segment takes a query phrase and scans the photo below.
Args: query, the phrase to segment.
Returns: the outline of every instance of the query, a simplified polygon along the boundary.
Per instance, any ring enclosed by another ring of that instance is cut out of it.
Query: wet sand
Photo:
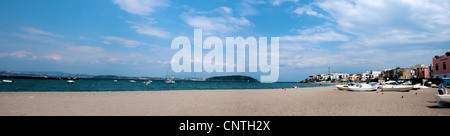
[[[145,116],[241,116],[368,116],[435,116],[450,116],[450,108],[439,108],[433,96],[438,92],[436,88],[413,90],[408,92],[358,92],[340,91],[333,87],[317,87],[313,88],[283,89],[228,90],[206,90],[164,91],[134,91],[112,92],[0,92],[0,115],[5,116],[35,116],[60,115],[64,116],[68,115],[81,116],[107,116],[111,115],[128,116],[140,115]]]

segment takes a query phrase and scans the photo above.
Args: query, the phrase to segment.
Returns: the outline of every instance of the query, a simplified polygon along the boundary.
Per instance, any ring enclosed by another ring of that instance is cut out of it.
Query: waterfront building
[[[380,71],[372,71],[374,70],[370,71],[370,79],[375,79],[379,78],[382,72]]]
[[[413,68],[415,75],[414,73],[414,78],[422,78],[426,79],[430,78],[430,72],[429,67],[424,64],[419,64],[413,67]]]
[[[447,52],[445,55],[441,56],[435,56],[433,59],[433,74],[434,78],[444,78],[442,79],[450,78],[450,68],[449,70],[448,66],[450,63],[450,52]]]

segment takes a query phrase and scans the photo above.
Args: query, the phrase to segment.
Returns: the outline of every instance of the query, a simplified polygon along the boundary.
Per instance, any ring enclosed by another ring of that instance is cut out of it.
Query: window
[[[446,64],[447,63],[443,62],[443,70],[446,70]]]
[[[438,64],[434,65],[436,66],[436,69],[434,70],[438,71],[439,69]]]

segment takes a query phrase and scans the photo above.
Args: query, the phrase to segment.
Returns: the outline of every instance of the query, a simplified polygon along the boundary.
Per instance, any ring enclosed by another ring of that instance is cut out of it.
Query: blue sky
[[[433,56],[444,54],[450,46],[450,1],[446,0],[283,0],[195,0],[188,1],[148,0],[43,0],[39,1],[19,0],[3,0],[0,5],[0,70],[25,71],[61,71],[71,73],[90,74],[94,75],[109,74],[128,76],[147,76],[164,77],[169,66],[171,57],[177,50],[170,49],[171,40],[178,36],[193,37],[193,29],[202,28],[204,36],[216,36],[224,39],[228,36],[280,37],[280,81],[297,81],[305,79],[311,74],[327,73],[329,66],[332,72],[358,73],[373,70],[398,67],[408,67],[418,64],[430,64]],[[258,78],[262,73],[174,73],[175,77],[207,77],[217,75],[243,74]]]

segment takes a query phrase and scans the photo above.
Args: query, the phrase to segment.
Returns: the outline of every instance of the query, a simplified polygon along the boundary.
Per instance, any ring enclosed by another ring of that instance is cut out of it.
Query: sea
[[[294,86],[298,86],[299,88],[325,86],[330,86],[330,84],[302,83],[289,83],[285,82],[273,83],[247,82],[229,82],[207,81],[177,81],[173,84],[167,84],[163,81],[153,81],[149,84],[145,84],[146,80],[134,80],[137,82],[131,82],[128,80],[117,80],[117,83],[113,80],[97,79],[85,79],[75,80],[73,84],[68,84],[66,80],[56,80],[34,79],[6,79],[9,80],[14,80],[14,83],[0,82],[0,92],[83,92],[116,91],[155,91],[178,90],[211,90],[234,89],[272,89],[291,88]]]

